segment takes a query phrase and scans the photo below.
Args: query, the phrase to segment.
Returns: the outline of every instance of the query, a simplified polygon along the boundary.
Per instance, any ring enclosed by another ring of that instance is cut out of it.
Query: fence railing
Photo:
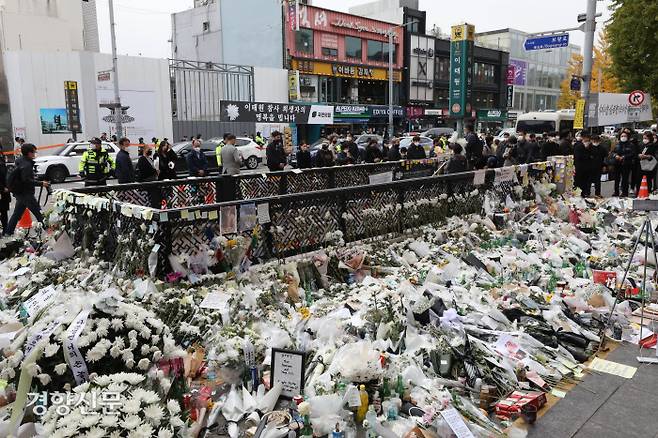
[[[274,196],[160,210],[86,193],[66,191],[58,191],[55,209],[65,230],[73,237],[74,242],[101,258],[113,261],[116,268],[129,274],[152,271],[161,276],[178,269],[179,264],[190,266],[197,255],[206,253],[224,236],[231,242],[245,241],[250,261],[285,257],[322,248],[340,241],[351,242],[391,233],[398,234],[422,225],[439,222],[452,216],[479,213],[483,210],[484,197],[488,194],[496,197],[503,202],[507,196],[517,199],[521,197],[534,198],[534,181],[555,182],[554,163],[548,162],[490,170],[470,172]]]
[[[386,162],[374,164],[364,164],[258,173],[244,174],[233,176],[217,176],[201,178],[192,178],[75,189],[79,193],[84,193],[137,205],[155,207],[156,205],[163,209],[181,208],[229,201],[253,199],[323,190],[367,185],[373,182],[386,181],[396,181],[406,179],[431,176],[446,159],[443,157],[429,159]]]

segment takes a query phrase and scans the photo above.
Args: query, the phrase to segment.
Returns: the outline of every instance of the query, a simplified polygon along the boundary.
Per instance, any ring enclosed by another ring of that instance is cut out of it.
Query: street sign
[[[514,85],[507,85],[506,102],[507,109],[513,107]]]
[[[485,109],[481,110],[477,110],[476,114],[476,118],[480,121],[486,122],[489,121],[506,121],[508,117],[508,113],[507,110],[495,109]]]
[[[569,46],[569,34],[560,34],[562,35],[543,36],[534,38],[530,38],[526,39],[524,46],[526,51],[538,50],[551,49],[565,47]]]
[[[471,114],[471,99],[474,58],[474,40],[475,30],[474,25],[464,24],[463,25],[453,26],[451,30],[450,57],[449,109],[451,117],[464,117]]]
[[[76,138],[76,134],[81,132],[80,111],[78,93],[78,83],[75,81],[65,81],[65,100],[68,122],[68,128],[73,133],[74,141]]]
[[[573,91],[580,91],[581,89],[581,82],[579,78],[577,77],[573,77],[570,83],[570,89]]]
[[[599,93],[590,95],[587,111],[587,127],[608,126],[632,122],[654,120],[652,112],[651,95],[643,93],[644,99],[641,104],[635,106],[630,103],[631,99],[629,94],[621,93]]]
[[[579,99],[576,104],[576,108],[574,120],[574,126],[573,124],[574,129],[584,129],[584,123],[585,103],[585,99]]]
[[[644,92],[640,90],[635,90],[629,94],[628,101],[632,106],[639,106],[644,102],[645,98]]]

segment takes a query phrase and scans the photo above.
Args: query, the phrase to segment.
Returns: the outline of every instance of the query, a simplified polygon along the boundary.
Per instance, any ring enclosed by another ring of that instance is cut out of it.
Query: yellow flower
[[[302,317],[302,319],[306,319],[310,318],[311,314],[310,310],[306,307],[303,307],[299,309],[299,312]]]
[[[235,239],[231,239],[227,241],[227,246],[228,248],[232,248],[236,246],[237,246],[237,240]]]

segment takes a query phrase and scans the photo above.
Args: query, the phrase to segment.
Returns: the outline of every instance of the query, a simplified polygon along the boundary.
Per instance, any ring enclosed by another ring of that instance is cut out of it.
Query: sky
[[[481,32],[510,27],[527,32],[537,32],[567,28],[578,26],[575,17],[586,10],[586,0],[420,0],[419,9],[427,11],[427,30],[431,29],[433,24],[437,25],[447,34],[451,26],[466,21],[476,26],[476,32]],[[171,57],[171,19],[170,14],[193,7],[193,0],[114,0],[117,38],[117,49],[119,54],[163,58]],[[111,51],[108,0],[96,0],[102,53]],[[330,9],[347,12],[350,6],[367,3],[367,0],[313,0],[313,5]],[[597,11],[604,14],[597,20],[601,23],[610,17],[609,7],[611,0],[598,0]],[[571,42],[583,46],[584,35],[581,31],[570,32]],[[248,32],[247,25],[244,32]]]

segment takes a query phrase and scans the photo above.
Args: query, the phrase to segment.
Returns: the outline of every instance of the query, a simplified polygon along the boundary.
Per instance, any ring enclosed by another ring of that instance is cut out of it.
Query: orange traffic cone
[[[646,176],[643,176],[640,187],[639,189],[637,198],[640,199],[645,199],[649,197],[648,185]]]
[[[32,228],[32,220],[31,215],[29,209],[26,208],[22,216],[17,224],[18,228],[24,229],[28,229]]]

